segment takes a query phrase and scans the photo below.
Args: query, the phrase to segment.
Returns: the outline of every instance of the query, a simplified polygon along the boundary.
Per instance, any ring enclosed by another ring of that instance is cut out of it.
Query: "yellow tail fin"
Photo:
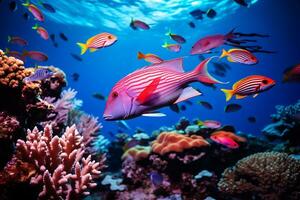
[[[220,57],[221,58],[228,56],[228,52],[224,49],[223,48],[222,53]]]
[[[229,101],[232,97],[234,93],[233,90],[223,89],[220,90],[225,93],[226,99],[226,101]]]
[[[145,55],[143,53],[139,52],[138,53],[137,58],[140,59],[146,58],[145,57]]]
[[[77,43],[77,44],[81,49],[81,55],[82,55],[86,52],[88,48],[86,44],[81,43]]]

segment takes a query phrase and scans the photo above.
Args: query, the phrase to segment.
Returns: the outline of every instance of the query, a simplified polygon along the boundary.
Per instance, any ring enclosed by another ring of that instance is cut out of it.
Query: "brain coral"
[[[135,161],[140,160],[148,157],[151,151],[151,147],[147,146],[142,146],[138,145],[129,149],[123,154],[122,159],[126,159],[128,157],[132,157]]]
[[[204,137],[194,135],[190,136],[182,135],[175,132],[162,132],[153,143],[152,146],[152,150],[153,152],[158,154],[163,155],[170,152],[181,152],[187,149],[196,148],[207,146],[210,144],[203,138]]]
[[[233,197],[239,196],[245,199],[300,199],[300,162],[288,156],[289,154],[273,152],[266,152],[264,153],[257,153],[249,156],[237,162],[237,164],[232,168],[228,168],[224,171],[221,179],[218,185],[219,190]]]

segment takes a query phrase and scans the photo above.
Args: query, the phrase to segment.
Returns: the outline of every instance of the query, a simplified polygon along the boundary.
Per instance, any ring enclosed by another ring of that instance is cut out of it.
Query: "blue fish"
[[[50,69],[46,68],[40,68],[38,69],[34,72],[35,73],[23,79],[23,82],[26,83],[36,81],[43,80],[51,77],[54,73]]]
[[[158,173],[153,171],[153,172],[150,173],[150,178],[152,183],[156,186],[157,186],[161,185],[163,181],[163,177],[162,175]]]

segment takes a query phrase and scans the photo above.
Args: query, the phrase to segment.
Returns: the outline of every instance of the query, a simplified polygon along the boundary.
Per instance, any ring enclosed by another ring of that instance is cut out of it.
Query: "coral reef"
[[[26,141],[18,140],[16,147],[16,158],[22,162],[26,162],[35,166],[36,173],[31,177],[30,184],[42,184],[43,188],[39,195],[39,199],[56,199],[60,198],[67,199],[77,199],[84,195],[88,195],[90,189],[96,186],[95,180],[100,174],[104,166],[105,157],[99,162],[92,161],[90,156],[88,157],[83,157],[84,151],[83,137],[79,135],[78,131],[76,130],[75,125],[71,127],[67,127],[66,132],[60,137],[52,135],[52,129],[50,125],[47,125],[42,133],[35,127],[32,131],[28,131]]]
[[[137,161],[140,160],[144,159],[148,157],[151,151],[151,147],[147,146],[143,146],[137,145],[137,146],[130,148],[122,155],[122,159],[132,158],[133,159]]]
[[[185,149],[198,148],[209,146],[209,144],[203,137],[199,136],[193,135],[190,137],[176,133],[177,132],[163,132],[165,133],[161,133],[153,143],[152,146],[152,151],[155,153],[162,155],[172,152],[181,152],[185,150]]]
[[[265,153],[259,153],[251,155],[237,162],[237,163],[233,168],[229,168],[225,170],[218,185],[219,190],[224,193],[230,195],[230,199],[235,196],[244,199],[299,199],[300,197],[300,162],[290,157],[284,153],[269,152]]]
[[[14,134],[19,128],[20,130],[20,124],[18,120],[14,117],[10,116],[6,113],[4,112],[0,112],[0,139],[12,139],[12,138]]]

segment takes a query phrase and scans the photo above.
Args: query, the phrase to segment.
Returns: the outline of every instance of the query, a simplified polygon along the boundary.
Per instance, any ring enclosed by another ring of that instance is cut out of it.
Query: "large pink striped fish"
[[[104,32],[96,35],[88,39],[85,44],[83,43],[77,43],[81,49],[81,55],[83,54],[88,50],[86,49],[90,49],[91,52],[93,52],[101,48],[110,46],[111,45],[117,41],[117,37],[112,34]]]
[[[209,75],[207,71],[207,65],[211,58],[209,58],[200,63],[192,72],[183,72],[183,61],[182,57],[172,60],[166,61],[139,69],[128,75],[119,81],[112,89],[108,98],[103,116],[105,120],[114,120],[134,118],[141,115],[146,116],[162,116],[157,113],[152,113],[157,109],[166,106],[178,103],[201,94],[200,92],[188,86],[188,84],[196,81],[213,84],[214,83],[221,83]]]
[[[247,77],[246,77],[237,82],[233,85],[232,90],[224,89],[220,89],[225,93],[226,99],[226,101],[228,101],[233,97],[231,96],[236,95],[236,99],[241,99],[246,97],[252,94],[255,98],[258,94],[271,88],[275,85],[275,81],[272,79],[264,76],[258,75],[252,75]]]

